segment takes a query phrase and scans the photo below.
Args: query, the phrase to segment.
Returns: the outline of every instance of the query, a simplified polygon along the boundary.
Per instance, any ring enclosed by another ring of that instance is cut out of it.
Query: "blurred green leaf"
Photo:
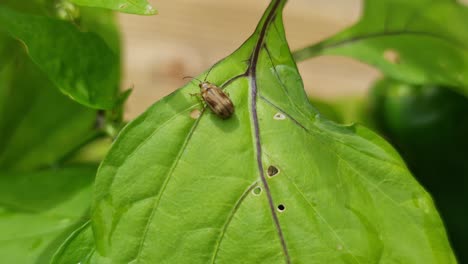
[[[95,251],[94,239],[93,234],[90,223],[89,221],[74,231],[60,247],[53,257],[51,264],[79,263],[90,263],[92,257]]]
[[[117,99],[120,79],[120,70],[119,57],[96,33],[80,32],[77,27],[68,22],[54,19],[47,17],[24,14],[5,7],[0,6],[0,26],[14,37],[20,39],[24,44],[31,59],[61,91],[80,103],[93,108],[109,109],[113,108]]]
[[[313,106],[317,108],[321,115],[330,120],[340,124],[350,125],[356,123],[363,125],[369,128],[374,128],[375,126],[374,122],[370,115],[369,110],[369,105],[368,98],[359,96],[351,97],[341,97],[326,99],[313,98],[309,97],[309,99]]]
[[[90,8],[84,7],[80,7],[80,16],[78,24],[81,31],[91,32],[95,33],[100,36],[113,51],[117,54],[121,54],[121,44],[120,33],[119,28],[117,24],[116,19],[114,12],[102,9]]]
[[[415,84],[433,83],[450,86],[457,91],[468,96],[468,7],[453,0],[382,0],[376,1],[366,0],[364,4],[364,11],[361,20],[355,25],[328,39],[300,50],[294,53],[295,59],[301,61],[319,55],[342,55],[352,57],[375,66],[391,77]]]
[[[4,63],[0,70],[0,168],[5,169],[26,170],[54,164],[64,156],[77,147],[97,136],[99,132],[94,127],[96,116],[96,111],[87,108],[71,100],[56,90],[52,85],[21,51],[18,44],[10,40],[6,49],[10,55],[0,57]]]
[[[24,173],[12,172],[0,172],[0,234],[0,255],[3,263],[13,263],[17,264],[28,263],[48,263],[54,253],[65,237],[67,237],[70,231],[80,225],[88,219],[87,213],[91,199],[91,186],[96,170],[96,166],[81,166]]]
[[[41,15],[48,14],[50,11],[53,5],[53,1],[51,0],[3,0],[0,2],[0,6],[5,6],[19,11],[24,12],[31,14]]]
[[[69,0],[78,5],[86,6],[95,7],[105,8],[121,12],[134,14],[145,15],[153,15],[157,14],[157,10],[152,7],[146,0]]]
[[[320,98],[314,97],[309,97],[309,100],[313,106],[317,109],[321,116],[329,120],[333,121],[337,123],[343,124],[343,113],[342,113],[336,109],[336,108],[330,100],[325,100]]]
[[[302,82],[284,36],[281,12],[285,1],[272,1],[253,35],[234,53],[216,64],[209,72],[197,77],[224,87],[237,109],[230,119],[224,120],[205,108],[197,118],[197,111],[202,107],[191,94],[199,91],[197,84],[192,82],[156,103],[121,132],[98,171],[92,222],[97,252],[103,263],[354,263],[456,263],[442,224],[430,197],[413,178],[394,149],[374,133],[360,126],[340,126],[321,118],[310,104],[302,86]]]

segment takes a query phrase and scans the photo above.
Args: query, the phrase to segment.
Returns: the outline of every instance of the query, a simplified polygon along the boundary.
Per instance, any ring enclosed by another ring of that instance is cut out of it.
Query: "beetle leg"
[[[195,97],[196,97],[199,102],[203,107],[204,108],[206,106],[204,100],[203,101],[201,93],[189,93],[190,96]]]

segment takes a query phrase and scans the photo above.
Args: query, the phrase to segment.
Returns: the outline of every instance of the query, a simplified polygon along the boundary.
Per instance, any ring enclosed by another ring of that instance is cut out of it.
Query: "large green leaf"
[[[134,14],[145,15],[152,15],[157,14],[157,10],[152,7],[146,0],[69,0],[76,4],[84,6],[97,7],[105,8],[117,11]]]
[[[77,166],[66,168],[24,173],[0,172],[0,254],[2,263],[13,263],[17,264],[28,263],[48,263],[57,248],[70,231],[88,219],[87,213],[91,200],[91,186],[96,170],[96,166]]]
[[[364,5],[364,11],[361,20],[355,25],[324,41],[295,52],[294,56],[299,61],[319,55],[342,55],[352,57],[376,66],[387,75],[407,82],[416,84],[431,83],[449,85],[459,92],[468,95],[468,7],[453,0],[381,0],[377,1],[367,0]]]
[[[25,170],[54,164],[64,156],[85,142],[98,135],[94,125],[96,117],[96,111],[87,108],[73,101],[57,91],[42,73],[31,63],[27,57],[20,49],[18,43],[10,40],[2,41],[6,47],[0,51],[0,58],[4,64],[0,66],[0,169],[6,169]],[[9,54],[2,56],[1,52]]]
[[[32,60],[61,91],[80,103],[94,108],[111,109],[116,103],[119,85],[120,72],[119,57],[97,34],[89,32],[82,32],[75,26],[68,22],[47,17],[24,14],[0,5],[0,27],[9,32],[12,36],[21,40],[27,48],[28,53]]]
[[[443,225],[430,197],[414,179],[396,152],[382,138],[360,126],[340,126],[321,118],[310,104],[303,89],[302,82],[284,36],[281,14],[285,1],[276,0],[271,3],[253,35],[234,53],[214,66],[207,77],[209,81],[224,87],[234,102],[236,113],[225,121],[206,108],[197,119],[197,110],[202,107],[191,94],[199,90],[195,81],[190,83],[155,104],[122,131],[98,171],[92,217],[92,222],[96,246],[95,262],[112,263],[447,263],[456,263],[447,239]]]

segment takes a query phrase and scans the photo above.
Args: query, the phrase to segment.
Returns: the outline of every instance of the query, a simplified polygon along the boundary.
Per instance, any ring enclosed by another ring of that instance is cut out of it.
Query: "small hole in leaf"
[[[276,167],[272,165],[268,167],[267,172],[268,176],[272,177],[278,174],[279,173],[279,169]]]
[[[383,55],[384,59],[393,64],[397,64],[400,63],[400,56],[399,52],[393,49],[389,49],[385,50]]]
[[[252,190],[253,194],[257,196],[261,194],[262,190],[262,188],[258,186],[256,187]]]
[[[274,117],[275,120],[284,120],[286,118],[284,114],[278,112],[278,113],[275,114]]]
[[[283,204],[279,204],[277,208],[279,212],[281,212],[285,211],[285,206]]]
[[[191,110],[190,117],[194,119],[198,119],[200,117],[201,113],[202,112],[198,109],[194,109],[192,112]]]

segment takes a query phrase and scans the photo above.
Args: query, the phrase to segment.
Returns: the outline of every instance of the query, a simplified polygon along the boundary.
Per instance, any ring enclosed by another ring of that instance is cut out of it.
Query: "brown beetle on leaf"
[[[193,77],[188,76],[183,78],[190,78],[195,79],[199,81],[200,95],[203,100],[215,114],[223,119],[229,118],[234,112],[234,107],[233,103],[229,97],[222,89],[215,85],[211,83],[206,81],[206,78],[211,70],[211,68],[206,76],[204,81],[201,81]]]

